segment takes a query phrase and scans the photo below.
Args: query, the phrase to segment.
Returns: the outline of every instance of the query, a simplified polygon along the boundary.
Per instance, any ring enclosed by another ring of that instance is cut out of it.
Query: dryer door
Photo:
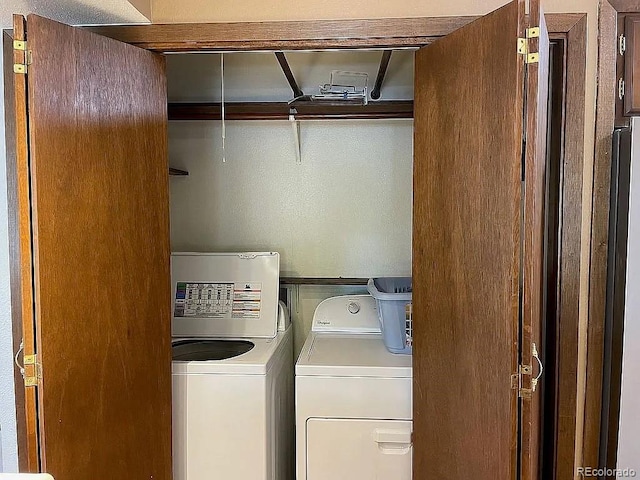
[[[412,458],[412,446],[411,441],[412,421],[354,419],[312,419],[307,420],[307,480],[351,480],[355,478],[365,478],[373,480],[411,480]]]

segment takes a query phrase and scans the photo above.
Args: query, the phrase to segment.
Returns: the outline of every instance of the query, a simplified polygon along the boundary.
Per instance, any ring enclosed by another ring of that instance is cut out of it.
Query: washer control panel
[[[332,297],[321,302],[318,306],[315,311],[313,320],[312,331],[359,333],[380,333],[380,327],[375,299],[372,296],[368,295],[352,295]]]
[[[353,314],[357,314],[360,310],[360,305],[357,301],[353,301],[349,303],[347,308],[348,308],[349,313]]]

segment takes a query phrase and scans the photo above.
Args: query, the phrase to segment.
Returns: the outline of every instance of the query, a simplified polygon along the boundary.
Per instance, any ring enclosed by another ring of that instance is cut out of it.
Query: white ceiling
[[[126,0],[0,0],[0,28],[10,28],[12,24],[12,14],[16,13],[23,14],[33,13],[72,25],[77,25],[115,23],[148,23],[147,19],[140,13]]]

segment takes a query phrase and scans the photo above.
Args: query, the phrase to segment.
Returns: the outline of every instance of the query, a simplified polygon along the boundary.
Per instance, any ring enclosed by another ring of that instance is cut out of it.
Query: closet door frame
[[[156,52],[278,50],[384,48],[416,48],[426,45],[474,20],[477,16],[410,18],[353,20],[221,23],[211,24],[181,24],[83,27],[100,34]],[[584,133],[586,41],[586,14],[546,14],[550,39],[563,45],[564,50],[565,98],[562,121],[564,126],[562,196],[560,263],[563,271],[559,284],[561,312],[565,335],[561,340],[566,362],[559,365],[560,390],[558,400],[558,409],[563,412],[565,430],[558,433],[558,457],[573,462],[575,452],[577,424],[583,421],[576,416],[576,399],[580,397],[576,387],[578,372],[577,360],[578,332],[578,310],[580,290],[580,262],[582,202],[582,177],[584,149]],[[28,470],[27,423],[24,400],[24,389],[18,374],[16,380],[16,401],[20,468]],[[23,335],[18,322],[14,322],[14,344],[16,351]],[[591,270],[606,267],[606,254],[599,263],[591,266]],[[12,31],[5,31],[5,42],[13,40]],[[596,371],[589,364],[588,377],[592,378]],[[7,128],[7,136],[13,134]],[[604,296],[601,305],[604,311]],[[590,308],[595,308],[592,300]]]
[[[576,436],[585,421],[589,420],[578,415],[585,403],[585,392],[578,390],[579,369],[578,352],[580,289],[580,257],[582,238],[582,194],[584,154],[586,53],[587,16],[579,13],[545,14],[550,40],[561,47],[563,57],[564,77],[562,118],[556,118],[557,123],[565,126],[562,134],[560,184],[560,219],[557,300],[557,318],[562,318],[562,329],[557,332],[556,422],[554,426],[557,440],[553,455],[554,470],[559,469],[563,472],[575,472],[575,468],[583,464],[575,464],[576,445],[583,443]],[[429,44],[480,17],[478,16],[452,16],[387,19],[261,22],[206,24],[180,24],[90,27],[94,32],[158,52],[205,51],[294,50],[333,48],[417,48]],[[587,367],[586,378],[598,378],[602,369],[595,362]],[[591,270],[606,269],[606,252],[603,258],[592,258]],[[594,384],[586,388],[599,389],[601,396],[602,386]],[[603,311],[605,298],[601,299]]]

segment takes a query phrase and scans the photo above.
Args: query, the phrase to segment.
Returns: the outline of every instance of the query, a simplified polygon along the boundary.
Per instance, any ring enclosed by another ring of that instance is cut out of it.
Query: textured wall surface
[[[170,165],[190,171],[189,177],[176,177],[171,179],[171,238],[173,251],[234,251],[275,250],[281,254],[281,273],[286,276],[335,277],[357,277],[411,275],[412,146],[413,124],[412,120],[301,121],[301,163],[297,163],[293,129],[289,121],[226,121],[225,163],[222,159],[221,121],[169,122]],[[225,97],[227,101],[287,101],[293,96],[273,54],[225,54]],[[169,55],[168,66],[169,96],[172,101],[220,101],[220,55]],[[311,52],[287,54],[293,73],[305,94],[318,93],[318,85],[329,82],[332,69],[367,73],[373,84],[381,52]],[[296,352],[300,349],[309,330],[315,306],[325,297],[354,290],[303,286],[295,292],[292,313]],[[411,99],[413,95],[413,51],[394,52],[382,93],[382,99]]]
[[[0,471],[11,472],[17,471],[17,456],[13,374],[13,353],[9,287],[6,178],[4,116],[4,93],[0,97],[0,419],[2,460],[0,464]],[[69,24],[78,24],[140,22],[146,22],[146,18],[125,0],[106,0],[102,1],[76,0],[34,0],[30,1],[12,0],[2,0],[0,4],[0,28],[12,28],[12,13],[36,13]],[[0,75],[0,92],[4,92],[3,75]],[[0,68],[2,68],[2,55],[0,55]]]
[[[353,0],[347,3],[340,0],[327,0],[320,2],[309,0],[247,0],[240,2],[229,0],[221,0],[214,2],[206,0],[185,0],[178,2],[171,0],[153,0],[153,23],[203,22],[270,21],[292,20],[384,18],[461,15],[479,15],[487,13],[507,3],[509,0],[451,0],[447,1],[401,0],[381,0],[374,2],[366,0]],[[577,11],[581,12],[594,11],[598,0],[541,0],[546,11]]]
[[[640,371],[638,367],[640,363],[640,252],[638,248],[640,244],[640,121],[636,118],[633,122],[631,172],[627,266],[625,318],[624,333],[622,388],[619,439],[618,466],[622,468],[632,468],[640,475],[640,416],[638,401],[640,397]]]
[[[302,121],[300,127],[301,163],[296,163],[295,137],[289,121],[226,121],[225,164],[222,160],[221,121],[171,122],[169,130],[170,164],[188,170],[191,176],[172,179],[172,249],[177,250],[279,250],[283,274],[303,276],[365,276],[377,274],[409,274],[411,267],[412,120],[387,121]],[[227,101],[287,101],[292,94],[273,54],[227,54],[225,58],[225,97]],[[173,55],[167,60],[170,101],[220,101],[220,55]],[[380,57],[380,52],[288,53],[291,68],[305,93],[318,93],[318,85],[329,82],[331,70],[347,70],[367,73],[374,79]],[[392,58],[389,75],[382,91],[383,99],[412,98],[413,52],[406,51]]]
[[[229,122],[226,129],[226,164],[222,160],[220,122],[176,122],[169,127],[171,164],[190,171],[189,177],[176,177],[171,180],[172,250],[231,251],[275,250],[281,253],[281,273],[288,276],[360,277],[411,274],[412,138],[412,121],[376,122],[306,122],[301,125],[302,163],[296,164],[293,132],[289,122]]]
[[[10,27],[12,23],[12,14],[18,13],[25,15],[29,13],[33,13],[72,25],[102,24],[115,23],[148,23],[147,18],[143,15],[126,0],[3,0],[0,4],[0,24],[4,28]],[[145,3],[145,0],[137,0],[141,5],[141,10]]]

